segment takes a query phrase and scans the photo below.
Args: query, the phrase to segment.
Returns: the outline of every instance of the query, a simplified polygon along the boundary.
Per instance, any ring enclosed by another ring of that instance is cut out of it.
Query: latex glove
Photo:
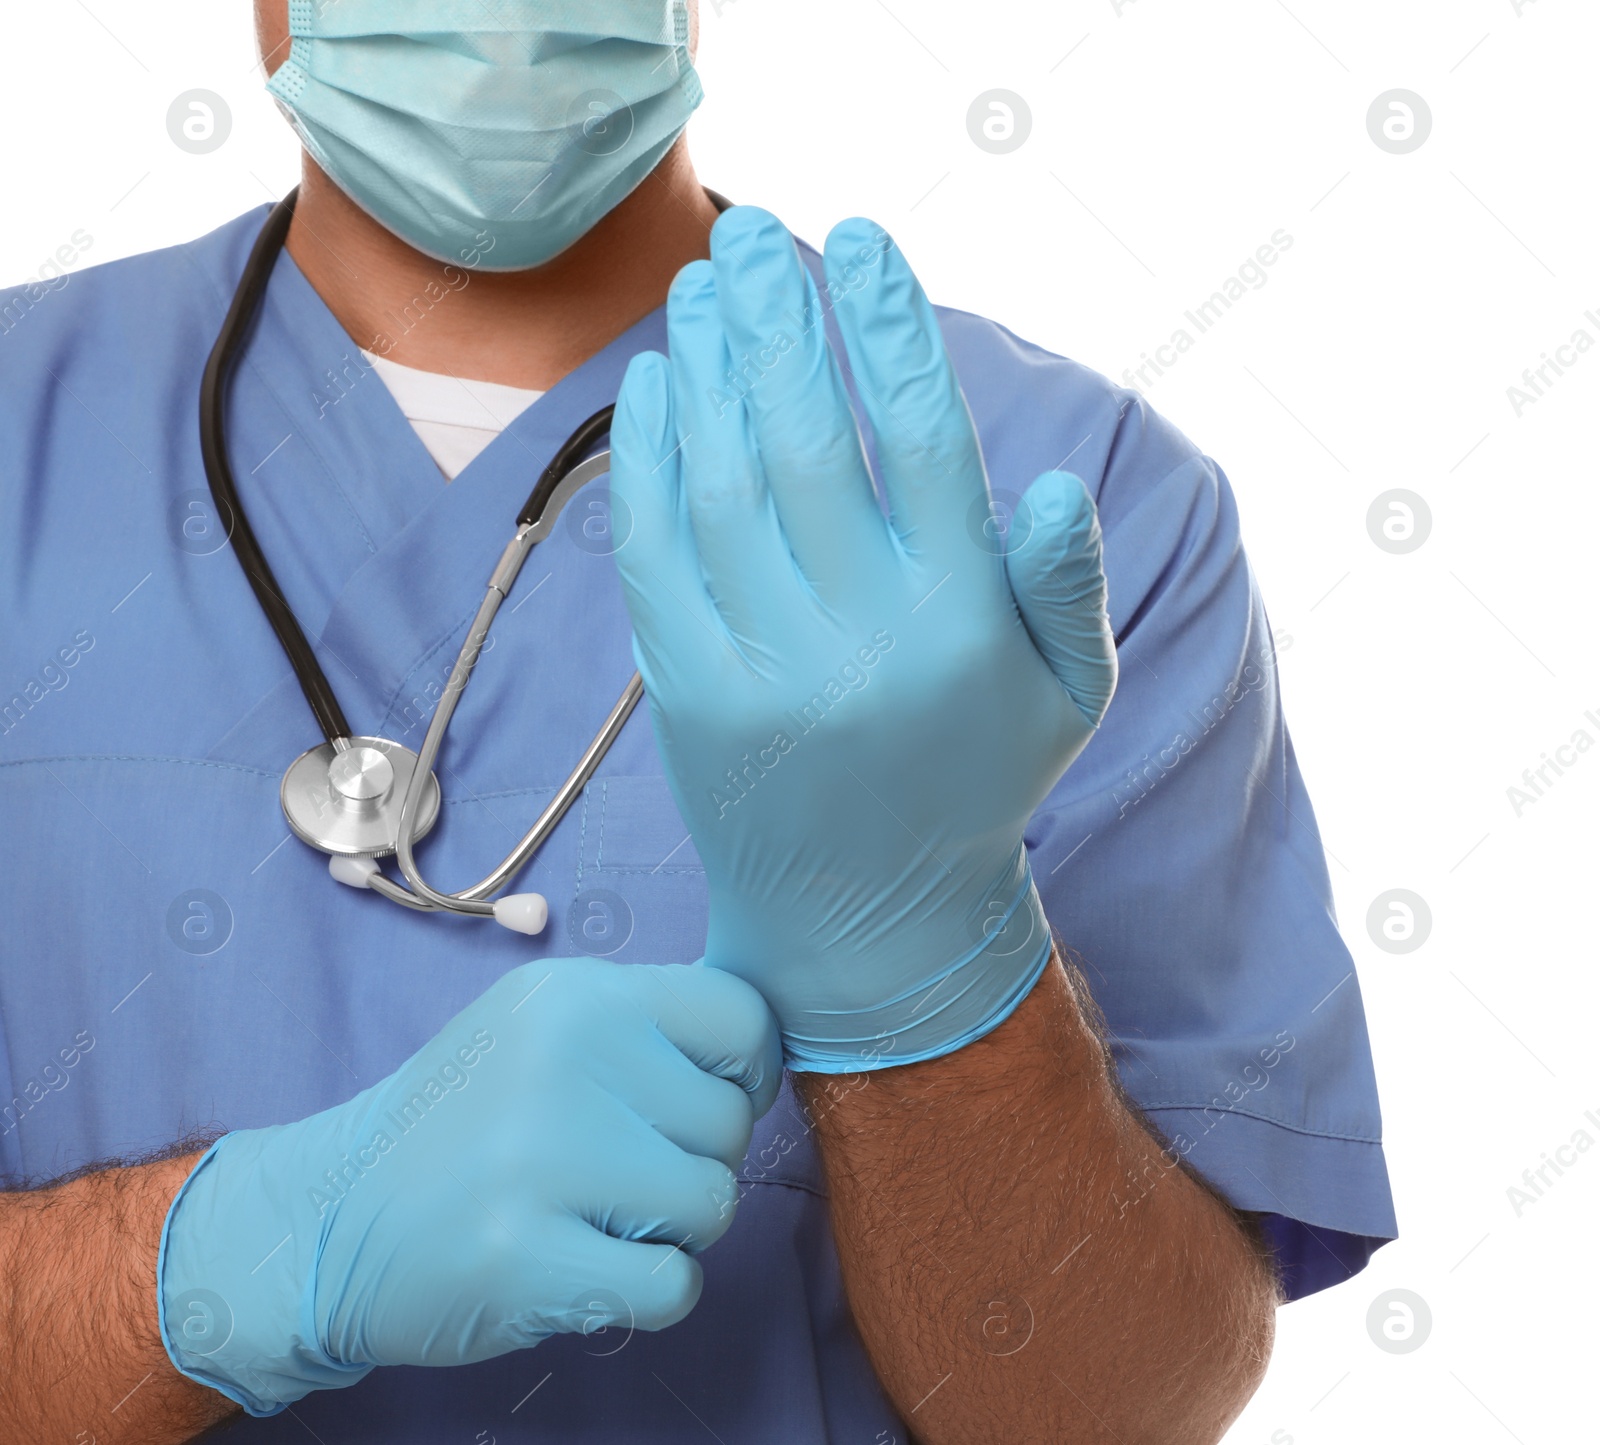
[[[1078,477],[1049,471],[1028,488],[1008,556],[997,538],[980,446],[929,302],[888,234],[867,220],[844,221],[827,239],[828,308],[836,308],[856,384],[872,427],[888,514],[881,511],[842,379],[821,325],[824,307],[787,231],[767,212],[743,206],[723,213],[712,231],[712,260],[685,266],[669,292],[669,361],[647,352],[630,363],[612,428],[612,488],[636,518],[632,537],[616,555],[635,631],[634,647],[669,780],[706,869],[711,909],[705,962],[751,980],[775,1009],[790,1067],[827,1073],[904,1063],[953,1051],[997,1025],[1032,987],[1049,957],[1050,938],[1022,846],[1027,819],[1090,739],[1112,695],[1116,675],[1095,506]]]
[[[782,1079],[778,1039],[768,1009],[748,985],[711,969],[563,959],[530,963],[502,977],[390,1077],[339,1106],[293,1124],[227,1134],[202,1158],[174,1200],[164,1229],[158,1272],[162,1337],[177,1368],[264,1416],[316,1389],[351,1385],[379,1364],[457,1365],[533,1346],[550,1335],[611,1325],[656,1330],[682,1319],[698,1300],[703,1275],[693,1256],[720,1237],[734,1216],[735,1169]]]

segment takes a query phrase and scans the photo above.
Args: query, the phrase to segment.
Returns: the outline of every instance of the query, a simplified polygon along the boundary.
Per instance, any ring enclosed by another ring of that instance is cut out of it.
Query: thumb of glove
[[[1112,697],[1118,673],[1115,646],[1106,606],[1107,589],[1102,562],[1102,538],[1095,505],[1084,483],[1072,473],[1045,472],[1028,488],[1023,504],[1031,514],[1032,528],[1005,557],[1013,597],[1034,644],[1091,727],[1097,727]]]

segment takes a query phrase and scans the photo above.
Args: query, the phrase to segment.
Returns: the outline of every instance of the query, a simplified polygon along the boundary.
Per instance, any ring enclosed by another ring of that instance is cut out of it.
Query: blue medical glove
[[[828,301],[821,301],[786,229],[764,210],[729,209],[712,229],[712,258],[680,271],[667,302],[670,360],[645,352],[630,364],[612,429],[612,487],[636,518],[632,537],[617,555],[661,754],[706,870],[711,906],[705,962],[752,981],[775,1010],[791,1068],[829,1073],[900,1064],[949,1053],[997,1026],[1035,983],[1049,957],[1050,938],[1022,844],[1027,819],[1094,733],[1117,677],[1095,507],[1078,477],[1048,471],[1028,489],[1006,548],[994,518],[979,442],[928,300],[888,234],[864,219],[842,222],[825,245]],[[834,307],[874,439],[887,514],[881,509],[822,317]]]
[[[608,1327],[660,1329],[684,1317],[698,1299],[703,1275],[694,1255],[720,1237],[733,1218],[736,1167],[782,1079],[778,1039],[769,1011],[750,987],[712,969],[561,959],[526,964],[500,979],[391,1076],[337,1107],[292,1124],[227,1134],[204,1155],[174,1200],[164,1229],[157,1275],[162,1336],[176,1367],[261,1415],[273,1414],[313,1390],[353,1385],[379,1364],[457,1365],[533,1346],[553,1333]]]

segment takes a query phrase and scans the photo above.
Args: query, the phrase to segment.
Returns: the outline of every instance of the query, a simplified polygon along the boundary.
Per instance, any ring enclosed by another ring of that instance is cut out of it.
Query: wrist
[[[175,1194],[162,1231],[156,1274],[161,1339],[174,1366],[189,1378],[220,1392],[256,1417],[272,1416],[313,1390],[353,1384],[372,1368],[339,1362],[322,1349],[315,1323],[315,1260],[319,1254],[320,1223],[295,1160],[274,1147],[284,1136],[282,1128],[232,1132],[216,1142],[201,1158]],[[331,1123],[325,1114],[290,1127],[301,1130]],[[329,1157],[338,1158],[337,1139],[326,1139]]]
[[[902,960],[885,968],[880,976],[892,981],[882,994],[847,1012],[807,994],[802,1006],[788,1011],[774,1002],[782,1030],[786,1065],[796,1073],[849,1074],[898,1067],[938,1058],[969,1046],[1002,1024],[1034,987],[1052,955],[1051,933],[1021,845],[1000,879],[978,899],[962,908],[938,908],[934,926],[905,931],[889,945]],[[940,956],[951,960],[940,967],[929,963]],[[868,955],[864,968],[877,961]]]

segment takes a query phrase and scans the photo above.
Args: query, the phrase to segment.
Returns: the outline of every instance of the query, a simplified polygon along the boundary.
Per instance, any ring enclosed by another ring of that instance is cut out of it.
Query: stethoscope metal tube
[[[601,453],[574,467],[547,490],[533,521],[522,520],[498,563],[429,724],[419,756],[421,762],[404,794],[396,840],[396,860],[414,895],[436,907],[467,913],[495,915],[495,906],[485,901],[525,865],[571,806],[614,741],[642,695],[644,687],[636,672],[573,771],[519,843],[494,871],[468,889],[447,895],[432,888],[422,876],[412,851],[427,798],[424,779],[430,775],[449,723],[483,648],[498,609],[509,594],[533,546],[548,537],[566,501],[582,487],[609,469],[609,452]],[[522,516],[532,513],[539,487]]]
[[[495,617],[533,548],[549,536],[566,502],[582,487],[609,470],[609,451],[584,457],[608,430],[614,407],[604,407],[579,426],[544,470],[517,519],[517,531],[499,559],[427,730],[419,754],[383,737],[353,736],[336,696],[260,547],[239,500],[227,454],[225,416],[228,377],[288,234],[298,192],[291,192],[271,213],[254,247],[206,367],[201,392],[201,446],[204,465],[221,520],[263,612],[283,647],[326,740],[291,763],[279,792],[285,815],[295,835],[330,855],[329,871],[337,881],[371,890],[410,909],[490,917],[521,933],[542,932],[549,910],[538,893],[491,897],[527,864],[570,808],[620,733],[644,691],[640,676],[633,676],[577,764],[518,844],[491,873],[469,888],[451,894],[435,889],[422,877],[413,848],[438,819],[442,799],[434,768],[453,713],[479,659]],[[394,852],[407,887],[383,875],[377,859]]]

